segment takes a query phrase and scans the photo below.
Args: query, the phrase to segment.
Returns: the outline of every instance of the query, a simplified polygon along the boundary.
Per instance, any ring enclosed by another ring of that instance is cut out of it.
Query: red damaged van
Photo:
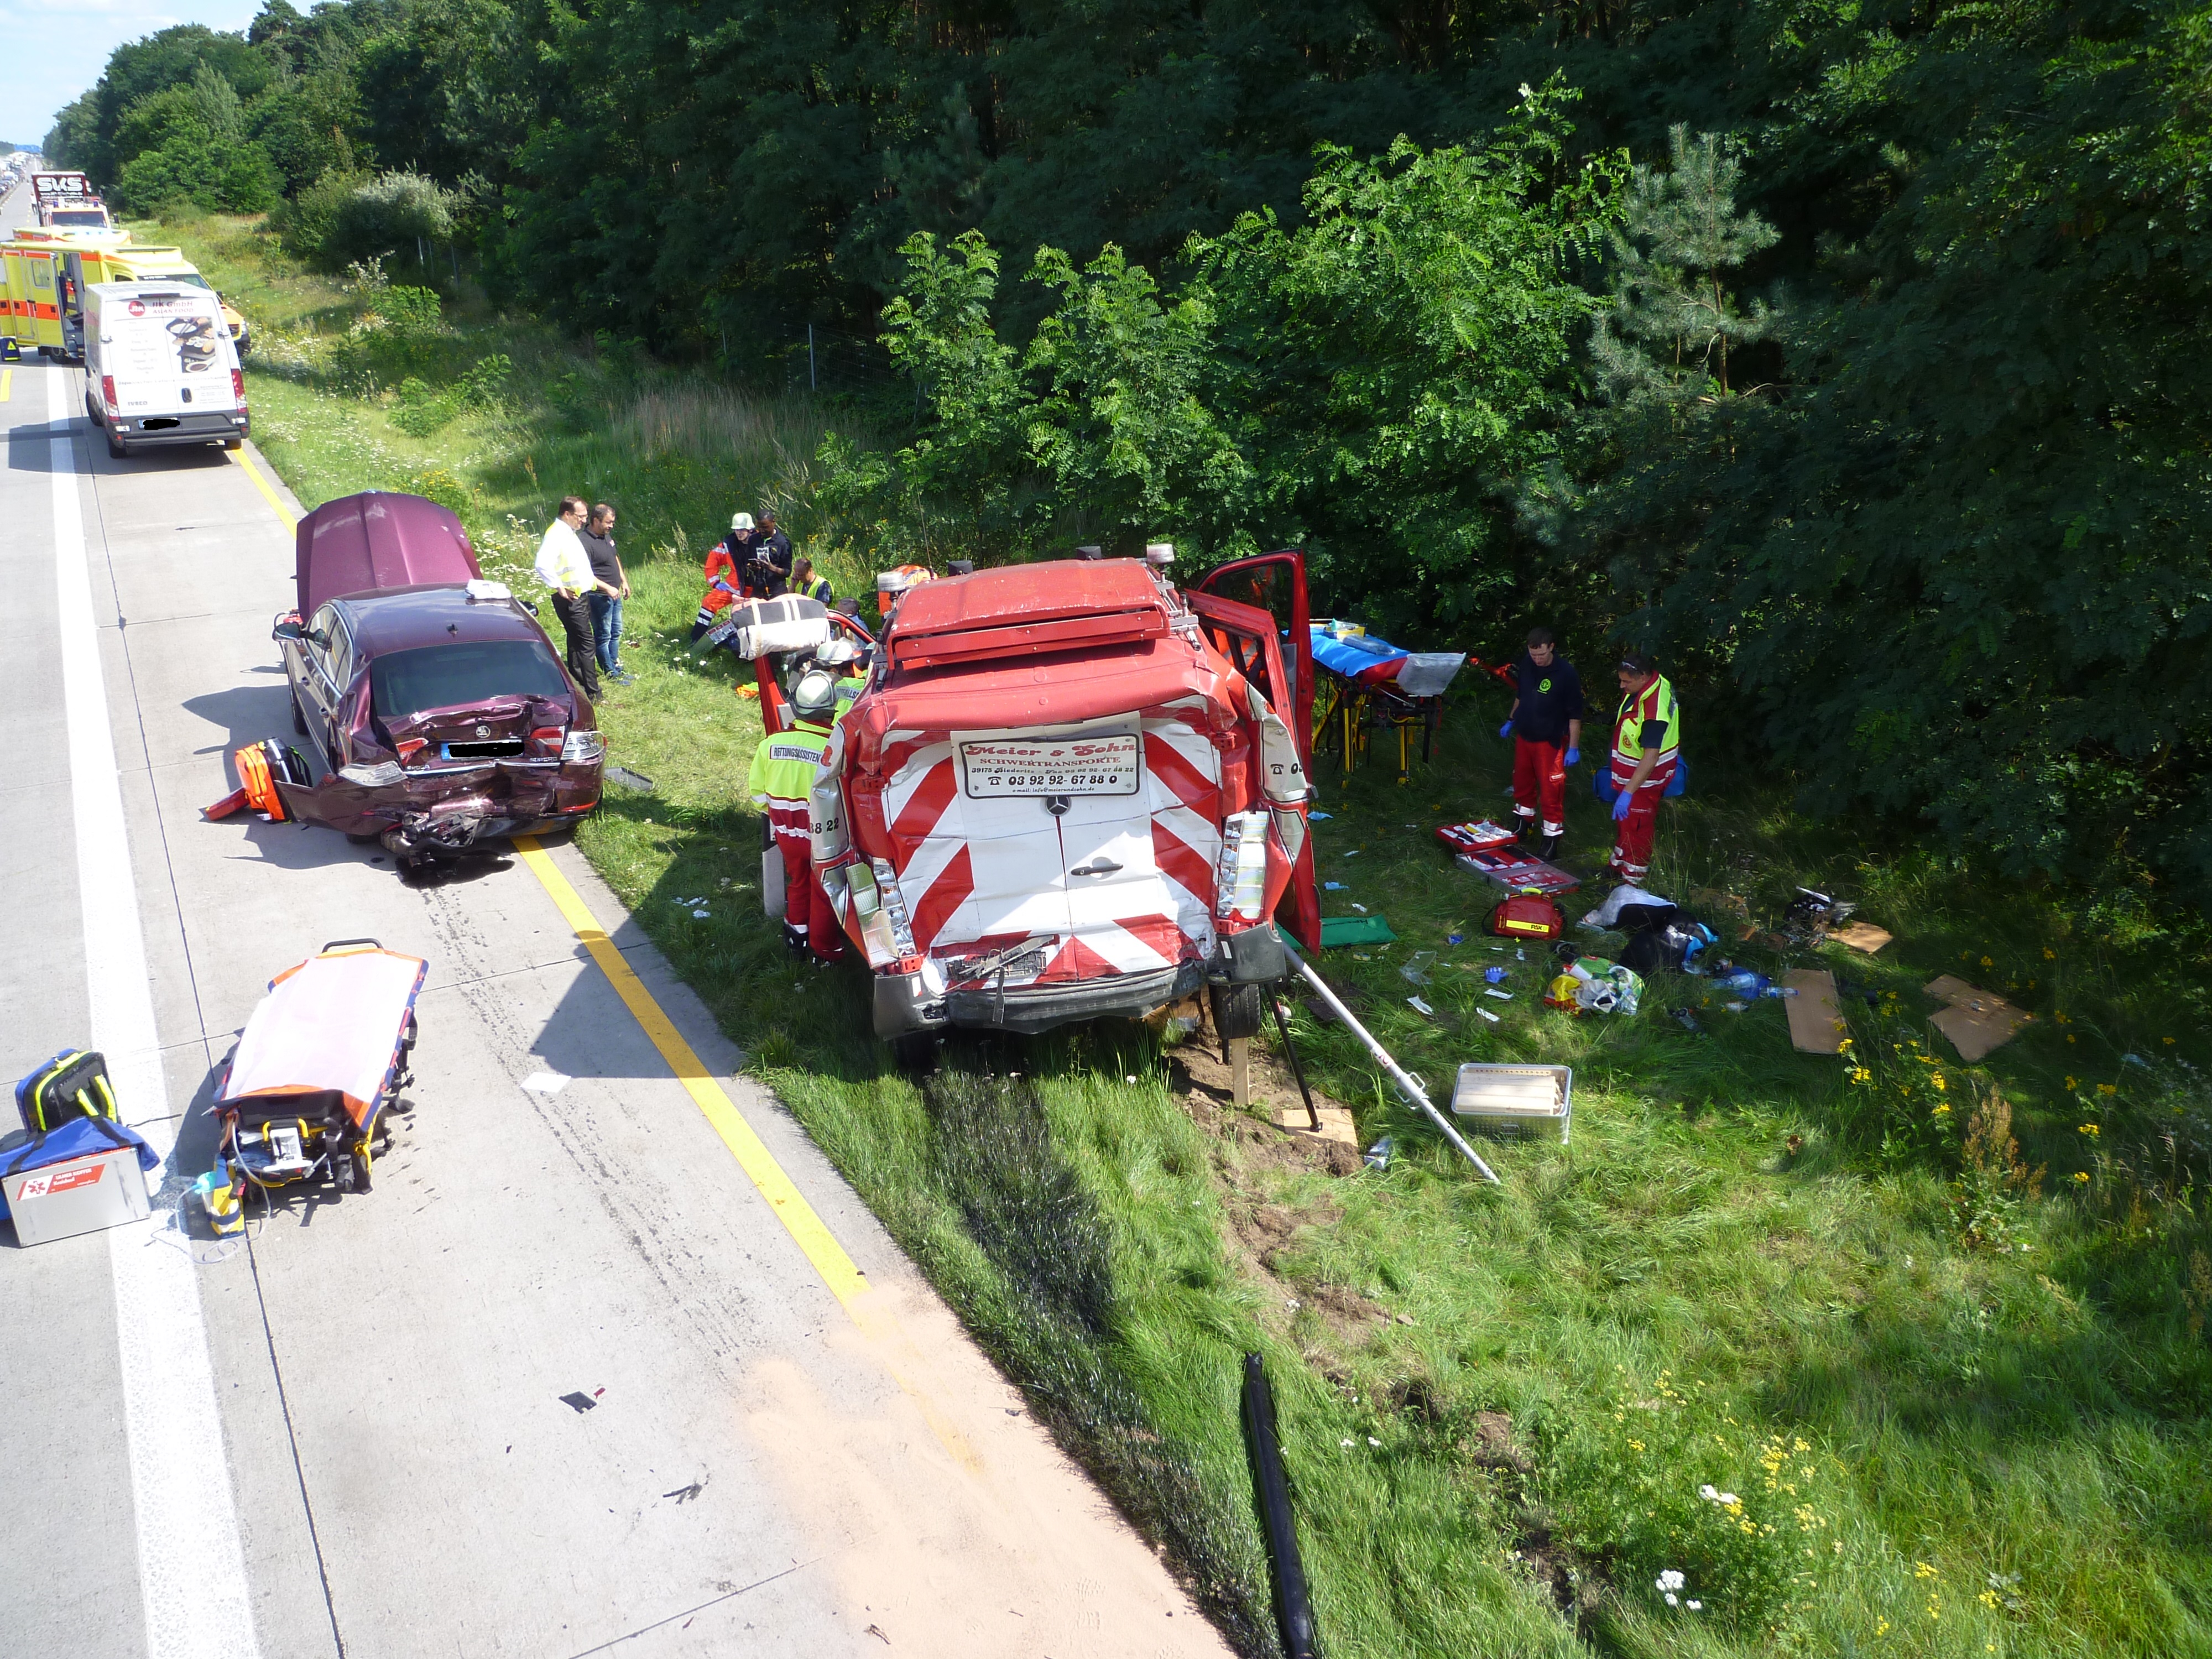
[[[1318,939],[1318,908],[1306,824],[1311,680],[1303,553],[1273,554],[1221,567],[1188,593],[1167,580],[1164,547],[1150,557],[1040,562],[925,581],[905,594],[884,632],[870,683],[835,729],[812,793],[812,860],[838,918],[872,970],[876,1033],[896,1043],[951,1025],[1030,1032],[1102,1015],[1140,1016],[1210,987],[1225,1035],[1255,1031],[1264,1006],[1259,988],[1287,971],[1273,917],[1310,948]]]

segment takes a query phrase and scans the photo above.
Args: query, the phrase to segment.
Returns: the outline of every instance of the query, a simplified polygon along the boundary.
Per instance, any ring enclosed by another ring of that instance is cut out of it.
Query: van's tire
[[[1256,983],[1236,985],[1214,984],[1208,988],[1212,1020],[1218,1035],[1224,1040],[1254,1037],[1261,1033],[1266,1018],[1267,987]]]
[[[931,1032],[917,1032],[901,1036],[890,1040],[894,1066],[902,1075],[921,1076],[933,1073],[937,1068],[939,1048],[937,1037]]]
[[[106,442],[108,452],[112,458],[120,459],[128,458],[130,453],[127,447],[120,442],[112,429],[106,429]]]

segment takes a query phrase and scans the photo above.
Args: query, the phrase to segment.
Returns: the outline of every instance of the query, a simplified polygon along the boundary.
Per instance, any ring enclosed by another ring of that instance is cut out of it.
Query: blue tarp
[[[1372,635],[1340,638],[1316,624],[1311,630],[1313,657],[1321,666],[1341,677],[1350,679],[1380,665],[1402,659],[1409,653]]]
[[[21,1130],[0,1139],[0,1174],[16,1174],[111,1151],[124,1146],[136,1146],[141,1170],[150,1170],[161,1164],[161,1158],[143,1137],[129,1127],[109,1121],[79,1117],[60,1125],[42,1137]],[[3,1188],[0,1189],[0,1218],[8,1214]]]

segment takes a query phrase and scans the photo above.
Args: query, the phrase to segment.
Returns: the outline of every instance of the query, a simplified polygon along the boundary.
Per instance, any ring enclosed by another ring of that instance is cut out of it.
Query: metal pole
[[[1472,1163],[1486,1179],[1502,1185],[1497,1175],[1431,1103],[1420,1083],[1404,1072],[1286,939],[1283,946],[1309,984],[1383,1067],[1406,1100],[1428,1116],[1457,1150]]]

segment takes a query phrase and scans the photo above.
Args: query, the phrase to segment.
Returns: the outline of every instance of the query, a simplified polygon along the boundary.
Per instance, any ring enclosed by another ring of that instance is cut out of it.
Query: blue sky
[[[96,82],[114,47],[177,24],[195,21],[219,30],[242,32],[259,9],[259,0],[0,0],[8,51],[0,56],[0,140],[31,146],[41,142],[58,112]]]

